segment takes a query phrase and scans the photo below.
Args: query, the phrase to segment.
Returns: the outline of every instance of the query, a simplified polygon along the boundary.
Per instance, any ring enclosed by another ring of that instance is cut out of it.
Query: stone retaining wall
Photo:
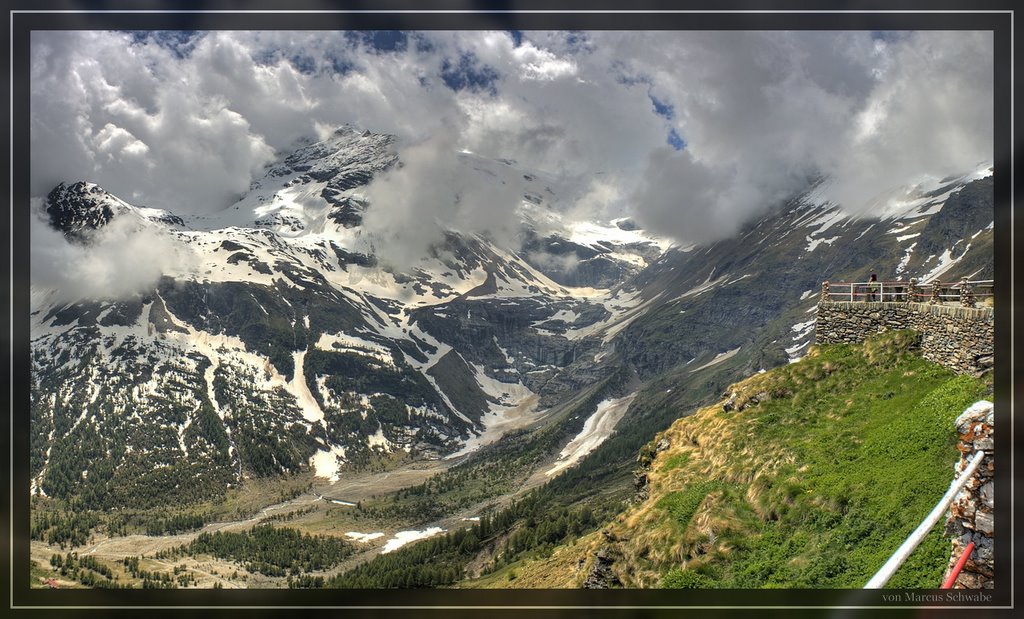
[[[975,547],[952,587],[970,589],[993,588],[994,569],[993,548],[994,470],[993,407],[990,402],[982,401],[968,408],[955,422],[960,439],[959,448],[963,455],[955,468],[956,478],[966,467],[968,462],[978,450],[983,450],[986,454],[974,475],[951,505],[944,533],[952,538],[952,546],[947,575],[962,555],[969,543],[973,542]]]
[[[991,368],[993,364],[993,331],[994,315],[991,307],[967,307],[899,302],[839,302],[825,301],[818,304],[815,339],[818,344],[859,343],[869,336],[885,330],[912,329],[922,335],[921,348],[923,357],[962,374],[977,374]]]

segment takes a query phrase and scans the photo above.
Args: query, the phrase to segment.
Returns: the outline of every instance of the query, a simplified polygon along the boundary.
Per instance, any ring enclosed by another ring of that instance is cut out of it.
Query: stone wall
[[[922,303],[890,302],[841,302],[825,301],[818,304],[815,339],[818,344],[859,343],[872,334],[887,330],[910,329],[922,334],[921,349],[924,358],[943,365],[961,374],[977,374],[991,368],[993,364],[993,330],[994,316],[992,307],[967,307]]]
[[[989,402],[983,401],[975,404],[958,417],[956,425],[960,438],[959,449],[963,455],[955,468],[956,477],[960,476],[968,461],[979,449],[986,452],[977,471],[951,505],[945,531],[946,535],[952,537],[952,546],[947,575],[960,558],[969,543],[974,542],[975,547],[953,585],[954,588],[993,588],[993,509],[994,505],[993,486],[994,462],[992,453],[994,448],[993,433],[993,405]]]

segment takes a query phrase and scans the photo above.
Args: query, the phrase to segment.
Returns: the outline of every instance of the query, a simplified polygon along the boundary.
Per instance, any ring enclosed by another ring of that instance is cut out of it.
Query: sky
[[[441,226],[471,219],[477,232],[509,223],[511,202],[479,188],[462,196],[462,208],[451,208],[459,184],[442,181],[455,173],[453,151],[468,150],[485,157],[504,158],[564,180],[564,211],[580,218],[634,217],[642,226],[683,243],[705,243],[724,237],[822,174],[834,178],[834,198],[855,213],[875,194],[921,177],[965,173],[993,157],[993,39],[987,32],[433,32],[36,32],[31,43],[31,162],[33,195],[43,196],[59,181],[91,180],[127,201],[188,215],[228,208],[272,162],[304,136],[323,137],[344,123],[397,136],[404,171],[376,181],[373,219],[399,226],[424,220],[401,215],[410,210],[434,216]],[[410,204],[410,187],[425,198]]]

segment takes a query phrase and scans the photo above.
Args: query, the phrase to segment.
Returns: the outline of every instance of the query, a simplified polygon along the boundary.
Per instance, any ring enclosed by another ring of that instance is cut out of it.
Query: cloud
[[[224,99],[193,88],[196,64],[182,63],[176,54],[156,44],[133,44],[128,34],[96,32],[34,32],[32,43],[32,192],[43,195],[57,182],[87,180],[98,182],[115,194],[132,201],[184,213],[222,208],[249,186],[249,178],[273,158],[273,151],[260,135],[252,133],[249,122]]]
[[[688,143],[684,153],[652,152],[633,196],[639,222],[685,242],[709,242],[735,232],[740,226],[806,185],[808,179],[822,174],[833,178],[833,199],[854,215],[871,215],[866,205],[879,193],[927,175],[939,177],[969,171],[992,156],[992,39],[989,33],[953,32],[920,32],[883,40],[861,33],[704,33],[665,49],[644,66],[662,99],[675,107],[678,131]]]
[[[638,207],[638,213],[644,226],[683,241],[698,241],[721,238],[731,233],[737,226],[731,206],[737,204],[735,192],[739,191],[739,185],[735,185],[735,174],[730,174],[719,168],[713,168],[696,161],[689,152],[678,152],[664,146],[651,153],[640,185],[633,197]]]
[[[474,166],[471,155],[457,153],[453,133],[443,132],[431,138],[399,149],[401,164],[373,180],[366,190],[370,205],[363,219],[363,231],[371,238],[379,259],[398,269],[406,269],[428,253],[430,249],[443,243],[446,229],[468,234],[483,234],[505,246],[510,246],[518,231],[518,219],[516,208],[523,196],[522,186],[511,179],[503,179],[485,168]]]
[[[942,177],[971,171],[980,163],[993,160],[993,42],[991,33],[918,32],[894,43],[879,43],[879,53],[888,56],[876,87],[852,120],[850,128],[844,137],[845,152],[828,161],[828,170],[839,182],[834,192],[838,201],[856,210],[877,194],[923,176]]]
[[[129,215],[118,216],[89,236],[87,243],[71,243],[59,232],[49,226],[37,200],[30,225],[31,245],[31,281],[34,286],[55,290],[62,301],[71,302],[85,299],[106,300],[124,299],[153,289],[161,275],[188,269],[196,263],[196,258],[189,247],[170,235],[152,226],[142,224],[135,218]]]
[[[528,257],[530,264],[542,266],[545,270],[554,270],[566,274],[571,274],[575,272],[579,265],[580,261],[579,257],[574,253],[570,253],[558,255],[543,251],[528,252]]]
[[[345,123],[400,136],[406,167],[376,181],[371,220],[377,234],[408,240],[408,251],[422,251],[443,227],[500,233],[510,222],[506,199],[493,199],[472,179],[459,180],[451,154],[465,148],[483,157],[515,159],[522,168],[558,177],[563,210],[595,217],[635,213],[639,223],[686,242],[706,242],[730,233],[821,173],[833,176],[837,199],[855,213],[875,191],[922,175],[945,176],[992,157],[992,33],[912,32],[879,37],[867,32],[523,32],[416,32],[403,37],[357,36],[347,32],[276,32],[209,32],[190,37],[140,36],[116,32],[34,32],[32,40],[32,189],[41,196],[59,181],[91,180],[130,201],[184,213],[219,210],[229,205],[268,164],[303,136],[320,136]],[[411,215],[427,216],[422,231],[409,224]]]

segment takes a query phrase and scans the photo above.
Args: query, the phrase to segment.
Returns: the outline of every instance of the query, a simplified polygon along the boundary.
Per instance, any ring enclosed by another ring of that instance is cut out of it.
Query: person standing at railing
[[[878,286],[877,277],[876,273],[871,273],[870,278],[868,284],[868,296],[867,300],[872,301],[876,300],[876,295],[878,291]]]

